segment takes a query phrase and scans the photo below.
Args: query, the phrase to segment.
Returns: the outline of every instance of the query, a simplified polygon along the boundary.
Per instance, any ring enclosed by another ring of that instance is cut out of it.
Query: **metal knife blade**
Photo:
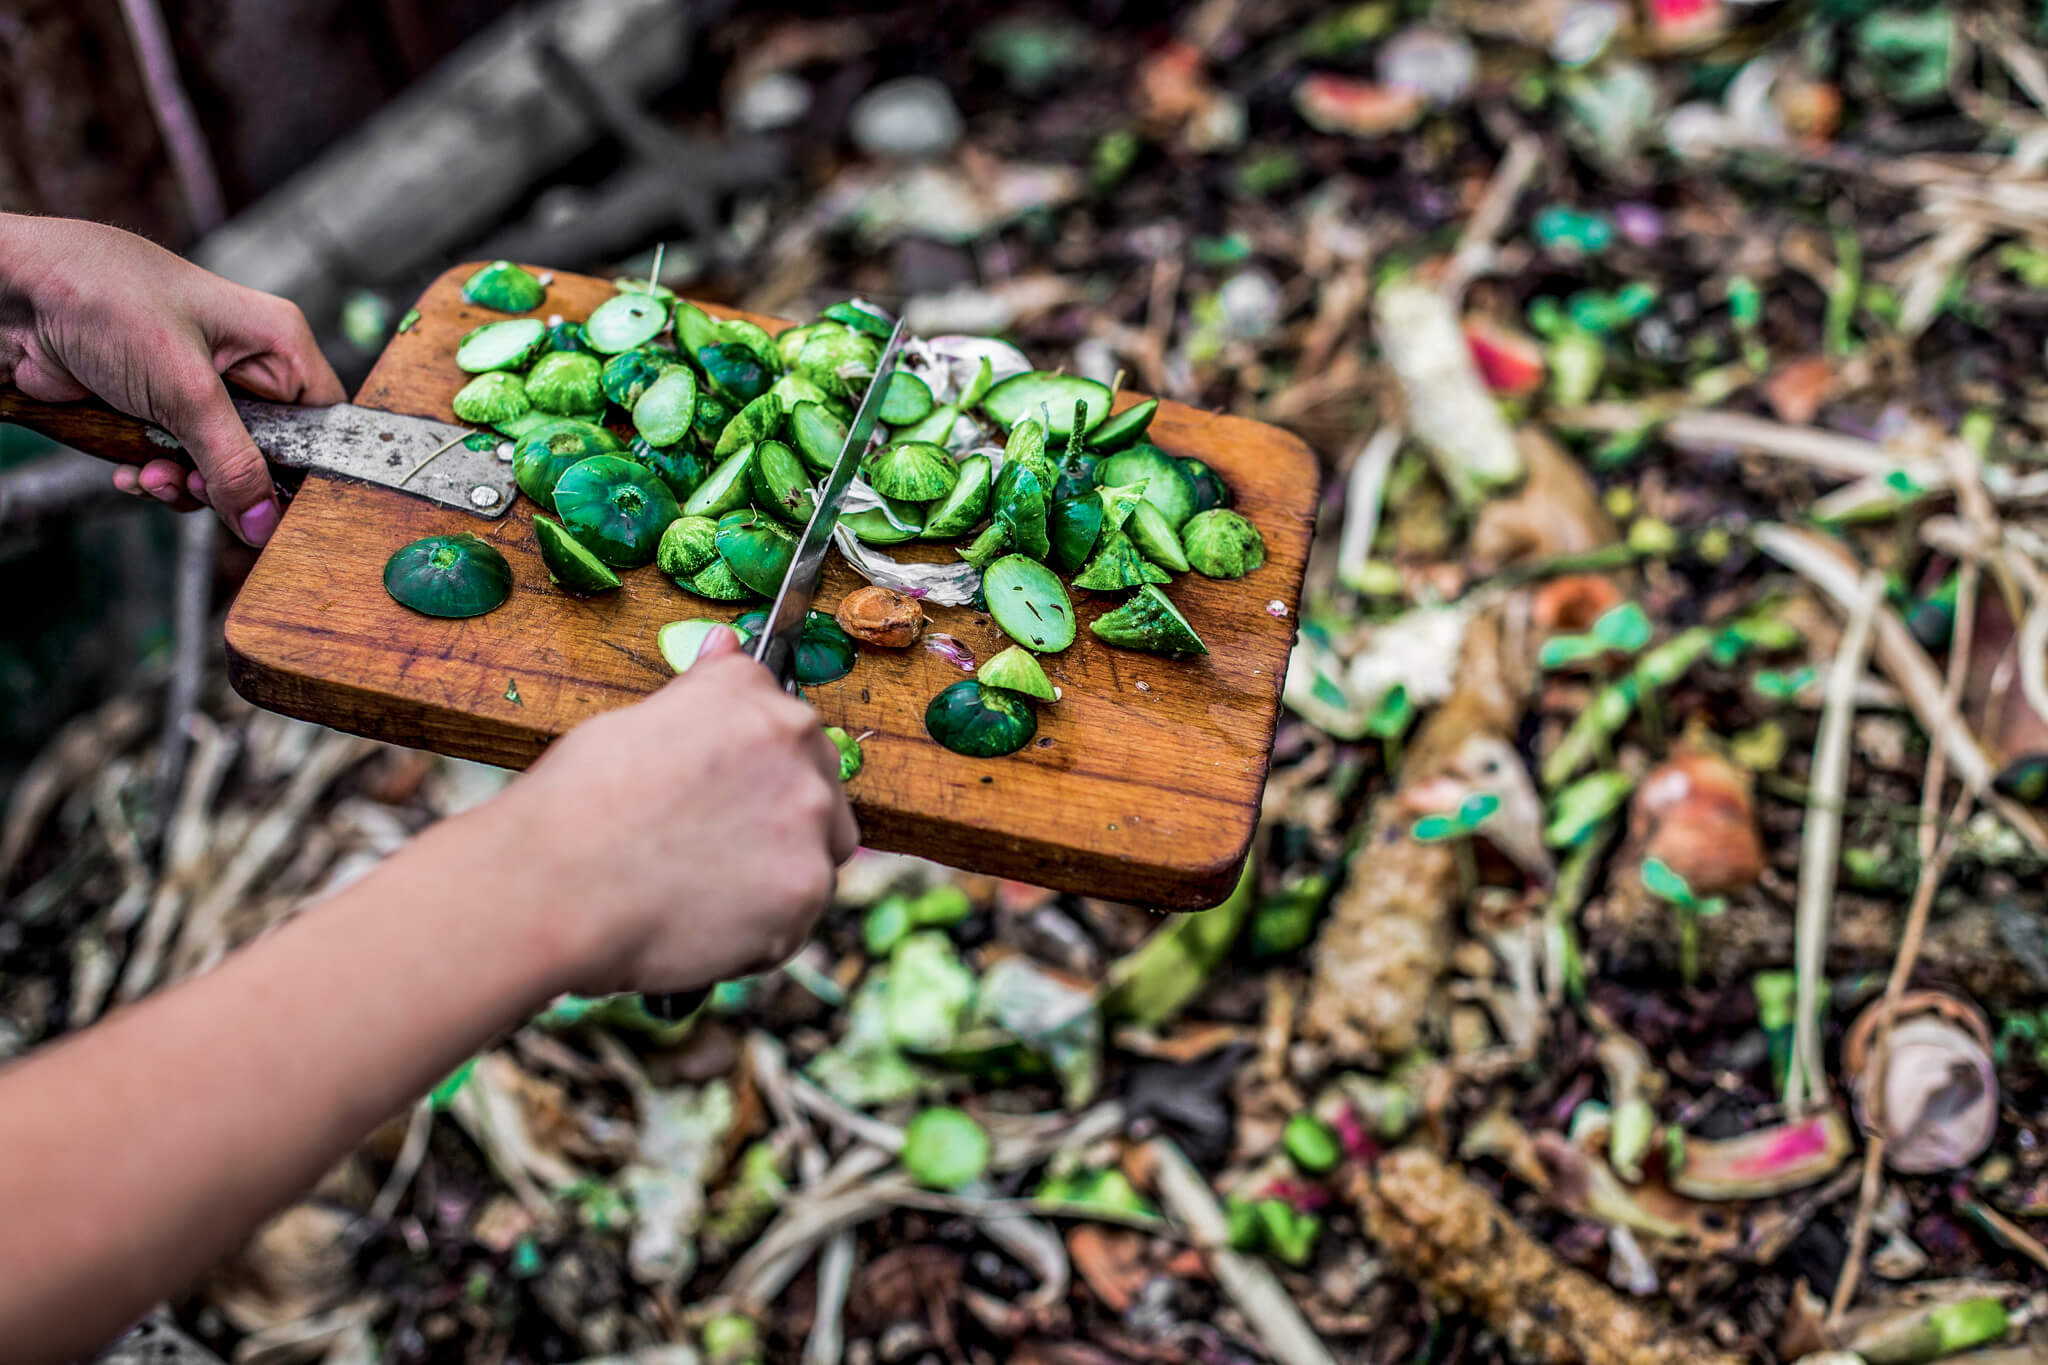
[[[273,465],[283,468],[315,470],[392,488],[492,519],[507,512],[516,493],[511,462],[501,454],[510,442],[496,441],[483,450],[470,450],[464,442],[477,432],[470,428],[348,404],[315,409],[236,397],[235,405],[257,446]],[[165,432],[151,438],[174,444]]]
[[[811,606],[837,521],[841,502],[878,423],[882,399],[897,363],[906,328],[900,318],[887,341],[843,446],[816,501],[815,508],[770,610],[767,626],[753,643],[753,656],[769,668],[787,690],[794,690],[794,659],[803,624]]]

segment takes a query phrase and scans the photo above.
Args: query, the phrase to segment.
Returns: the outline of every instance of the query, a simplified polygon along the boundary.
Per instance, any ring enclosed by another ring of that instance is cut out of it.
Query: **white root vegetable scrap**
[[[1407,401],[1409,429],[1422,443],[1458,502],[1470,506],[1521,480],[1524,465],[1512,433],[1475,367],[1451,300],[1437,289],[1410,280],[1386,286],[1378,297],[1374,311],[1383,354],[1399,380]]]

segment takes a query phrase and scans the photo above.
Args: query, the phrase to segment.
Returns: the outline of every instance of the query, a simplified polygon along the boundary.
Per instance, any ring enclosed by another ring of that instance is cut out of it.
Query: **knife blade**
[[[816,498],[816,505],[771,607],[768,620],[752,646],[751,655],[769,669],[786,691],[795,692],[794,664],[796,647],[832,541],[840,504],[879,421],[879,410],[901,350],[906,324],[899,318],[882,352],[840,452]],[[683,1020],[703,1003],[709,990],[643,996],[644,1007],[657,1018],[671,1022]]]
[[[516,493],[508,442],[496,441],[483,450],[470,450],[465,443],[475,429],[349,404],[314,409],[235,396],[234,404],[261,453],[277,469],[316,471],[391,488],[485,518],[501,517],[509,508]],[[120,463],[140,464],[169,455],[190,466],[190,457],[168,432],[94,400],[60,404],[39,402],[12,391],[0,390],[0,421],[22,425],[81,451]]]
[[[752,655],[770,669],[787,691],[795,691],[794,656],[836,528],[840,505],[878,424],[880,408],[901,351],[905,325],[899,317],[882,352],[840,452],[816,498],[814,510],[772,604],[765,627],[754,643]]]

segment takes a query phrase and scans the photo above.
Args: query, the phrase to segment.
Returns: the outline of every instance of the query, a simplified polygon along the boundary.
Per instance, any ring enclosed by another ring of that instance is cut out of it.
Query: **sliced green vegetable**
[[[717,558],[715,538],[718,523],[708,516],[682,515],[665,527],[657,546],[656,563],[660,572],[680,581],[692,577]]]
[[[403,606],[425,615],[446,618],[470,618],[493,610],[509,599],[512,583],[511,567],[499,551],[471,533],[426,537],[402,547],[388,559],[382,580],[388,593]]]
[[[668,322],[669,310],[667,303],[655,296],[644,293],[620,293],[600,304],[584,323],[585,334],[594,350],[609,355],[632,350],[645,345],[659,335]]]
[[[665,660],[677,675],[686,672],[695,663],[709,636],[722,631],[731,633],[738,639],[738,632],[730,625],[711,618],[697,618],[670,622],[662,626],[657,633],[658,646]]]
[[[1006,430],[1029,418],[1038,418],[1044,423],[1049,437],[1064,438],[1071,433],[1076,402],[1086,403],[1090,417],[1087,430],[1100,426],[1110,410],[1110,390],[1099,382],[1078,376],[1035,371],[1011,376],[991,388],[983,401],[982,408]]]
[[[1027,745],[1036,733],[1037,723],[1030,701],[1016,694],[998,689],[986,689],[977,680],[969,679],[949,685],[931,701],[925,715],[925,727],[934,740],[951,751],[974,757],[994,758],[1011,754]]]
[[[651,347],[642,347],[614,355],[603,362],[600,379],[606,398],[629,411],[651,384],[665,372],[678,367],[676,358]]]
[[[1146,559],[1126,532],[1105,525],[1093,554],[1081,571],[1072,578],[1073,586],[1089,590],[1106,592],[1171,581],[1169,575]]]
[[[1124,605],[1098,618],[1090,627],[1105,643],[1118,647],[1160,654],[1170,657],[1185,657],[1208,652],[1198,635],[1167,597],[1155,585],[1144,586]]]
[[[916,504],[889,502],[889,513],[879,508],[871,508],[852,514],[842,514],[837,522],[864,543],[877,546],[899,544],[918,538],[921,531],[921,511]],[[895,521],[891,520],[890,513],[895,514]]]
[[[720,559],[730,567],[735,577],[755,593],[770,597],[777,592],[795,554],[797,540],[766,514],[750,507],[724,513],[719,519],[716,541]]]
[[[883,396],[879,411],[880,420],[893,427],[918,422],[930,414],[935,406],[933,396],[928,384],[916,375],[900,370],[890,376],[889,386]]]
[[[543,351],[589,352],[590,347],[581,323],[572,321],[563,321],[548,328],[543,345]]]
[[[1042,563],[1022,555],[1009,555],[995,561],[985,572],[983,585],[990,615],[1003,630],[1022,645],[1037,652],[1059,652],[1072,644],[1076,631],[1072,602],[1057,575]]]
[[[794,675],[799,683],[808,686],[825,684],[843,677],[853,669],[859,647],[830,614],[813,610],[807,613],[801,630],[793,664]],[[764,610],[743,615],[734,625],[749,640],[767,627],[768,617]]]
[[[1141,443],[1126,450],[1107,457],[1097,467],[1096,475],[1099,483],[1111,485],[1137,483],[1144,484],[1144,498],[1163,514],[1171,528],[1177,531],[1195,513],[1197,497],[1193,480],[1179,461],[1155,446]]]
[[[1057,481],[1058,470],[1047,450],[1046,430],[1037,419],[1028,419],[1017,424],[1009,433],[1004,450],[1004,467],[1016,465],[1030,470],[1042,486],[1050,490]]]
[[[1096,498],[1104,511],[1104,531],[1125,529],[1131,514],[1142,500],[1144,485],[1140,482],[1131,484],[1101,485],[1094,489]]]
[[[1250,521],[1234,511],[1216,508],[1196,513],[1182,528],[1181,537],[1188,564],[1205,576],[1222,579],[1239,578],[1261,567],[1266,559],[1262,535]]]
[[[671,446],[680,442],[691,432],[695,417],[698,387],[694,374],[685,367],[677,366],[666,371],[648,385],[631,408],[633,424],[644,439],[656,446]]]
[[[986,513],[990,499],[992,461],[985,455],[972,455],[958,462],[956,483],[946,496],[931,507],[924,519],[923,536],[929,539],[955,539],[974,529]]]
[[[653,446],[643,437],[636,437],[628,448],[628,455],[654,472],[667,486],[680,503],[690,497],[703,482],[709,470],[708,462],[685,441],[666,447]]]
[[[466,302],[505,313],[524,313],[540,305],[545,296],[545,288],[536,276],[510,261],[498,260],[478,270],[465,283],[462,293]]]
[[[757,595],[734,574],[730,566],[722,559],[715,559],[681,585],[701,596],[720,601],[746,601]]]
[[[547,328],[540,319],[521,318],[486,323],[466,334],[456,350],[456,365],[466,373],[475,374],[493,371],[524,369],[547,337]]]
[[[780,436],[786,418],[773,395],[765,394],[741,408],[724,426],[713,449],[714,458],[723,459],[741,448]]]
[[[614,289],[620,293],[647,294],[667,304],[673,305],[678,301],[674,289],[646,277],[636,276],[618,276],[612,282]]]
[[[722,341],[698,350],[697,359],[711,384],[721,393],[736,402],[749,403],[769,392],[776,378],[752,347],[738,341]]]
[[[922,442],[900,442],[872,450],[862,462],[862,477],[882,496],[905,501],[928,502],[944,498],[958,482],[959,470],[944,447]]]
[[[794,368],[826,390],[850,402],[858,402],[871,379],[880,357],[880,347],[873,338],[848,330],[817,334],[808,340],[800,352]]]
[[[1053,503],[1048,515],[1050,562],[1066,573],[1075,573],[1085,564],[1100,537],[1103,526],[1103,509],[1099,499],[1083,496]]]
[[[992,1144],[986,1131],[969,1114],[954,1108],[932,1108],[917,1114],[904,1129],[904,1143],[900,1158],[904,1171],[920,1184],[937,1190],[955,1190],[979,1180],[988,1168]]]
[[[873,305],[857,299],[843,301],[829,306],[820,313],[821,318],[885,341],[893,330],[893,323]]]
[[[816,498],[807,469],[795,451],[781,441],[767,440],[760,443],[749,466],[749,486],[753,502],[782,520],[796,526],[806,526],[816,508]]]
[[[1227,483],[1206,463],[1193,457],[1182,457],[1180,463],[1196,490],[1196,508],[1198,512],[1229,506],[1234,498]]]
[[[646,467],[619,455],[598,455],[580,462],[563,473],[554,490],[554,506],[564,526],[602,561],[619,568],[635,568],[652,562],[664,531],[680,514],[675,500],[665,484]]]
[[[530,408],[519,416],[492,423],[493,428],[504,437],[515,442],[534,430],[560,420],[551,414],[541,413]]]
[[[820,403],[800,401],[789,412],[789,426],[797,450],[806,463],[818,474],[829,474],[848,437],[848,426]]]
[[[526,378],[526,391],[535,409],[564,416],[594,419],[603,417],[608,401],[601,382],[602,367],[596,356],[575,352],[554,352],[543,357],[533,365]]]
[[[1155,505],[1142,499],[1133,510],[1126,527],[1128,533],[1141,552],[1151,561],[1170,572],[1185,572],[1190,567],[1178,536]]]
[[[1017,692],[1048,702],[1057,701],[1056,692],[1035,655],[1021,646],[1012,644],[978,667],[977,678],[985,686]]]
[[[822,321],[787,328],[775,336],[774,342],[777,355],[786,370],[793,370],[803,346],[813,337],[827,332],[848,330],[840,324],[827,321]]]
[[[557,419],[531,430],[517,440],[514,451],[514,477],[522,493],[544,506],[551,506],[556,485],[564,471],[593,455],[620,453],[622,445],[607,429],[579,419]]]
[[[992,492],[994,515],[990,526],[960,556],[982,570],[1007,548],[1040,561],[1050,553],[1047,491],[1027,461],[1019,460],[1006,463],[997,477]]]
[[[718,324],[719,344],[740,344],[753,352],[772,377],[781,374],[785,367],[780,357],[775,338],[757,324],[742,318],[722,319]]]
[[[725,339],[720,330],[719,323],[695,305],[685,300],[677,300],[671,305],[675,339],[683,352],[693,357],[703,348],[720,342]]]
[[[532,405],[522,381],[517,374],[495,371],[478,375],[467,383],[451,400],[451,407],[458,420],[474,425],[495,425],[501,422],[516,420],[531,411]]]
[[[570,593],[588,595],[621,587],[619,576],[559,523],[543,514],[534,516],[534,529],[541,557],[554,580]]]
[[[748,475],[756,448],[750,444],[726,458],[714,468],[683,505],[681,509],[686,515],[716,517],[746,505],[750,490]]]
[[[693,426],[699,443],[708,450],[714,449],[725,428],[735,414],[735,409],[721,397],[706,390],[700,390]]]
[[[786,414],[792,413],[799,402],[812,402],[834,408],[842,406],[839,401],[808,377],[800,373],[791,372],[781,375],[769,389]]]
[[[1149,398],[1109,417],[1086,436],[1086,445],[1091,449],[1103,451],[1115,451],[1132,443],[1145,433],[1159,406],[1159,399]]]
[[[961,417],[961,409],[956,405],[949,404],[936,407],[924,419],[894,431],[891,439],[898,441],[923,441],[951,448],[954,431]]]

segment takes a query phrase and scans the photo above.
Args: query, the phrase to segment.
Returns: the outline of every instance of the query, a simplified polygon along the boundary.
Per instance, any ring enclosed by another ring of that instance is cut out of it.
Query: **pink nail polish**
[[[275,502],[268,500],[244,512],[238,522],[239,529],[243,538],[252,545],[259,546],[265,544],[274,532],[280,520],[280,510]]]

